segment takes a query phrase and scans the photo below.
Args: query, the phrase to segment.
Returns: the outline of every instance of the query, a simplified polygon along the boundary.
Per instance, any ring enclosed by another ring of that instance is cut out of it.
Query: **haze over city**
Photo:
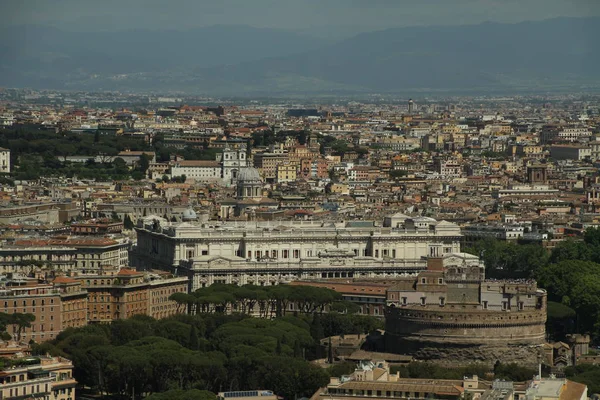
[[[583,17],[600,16],[600,4],[591,0],[530,0],[526,1],[504,0],[455,0],[451,1],[433,0],[418,1],[398,0],[330,0],[326,1],[310,0],[299,1],[287,0],[255,0],[251,1],[235,0],[214,1],[200,0],[176,0],[167,2],[155,0],[98,1],[55,0],[51,1],[37,0],[9,1],[3,0],[0,9],[10,25],[44,25],[74,31],[103,31],[139,29],[162,30],[182,30],[217,25],[246,25],[258,28],[269,28],[312,33],[318,37],[329,30],[334,37],[396,27],[417,26],[477,24],[483,22],[500,22],[511,23],[542,20],[560,17]]]
[[[472,1],[328,1],[174,1],[76,2],[78,1],[2,2],[1,9],[9,22],[0,30],[0,45],[5,55],[0,62],[0,84],[5,86],[76,90],[167,91],[194,94],[283,96],[294,94],[308,96],[329,93],[390,93],[408,90],[422,93],[479,94],[489,92],[596,91],[599,84],[596,66],[600,60],[596,37],[600,36],[600,5],[593,1]]]

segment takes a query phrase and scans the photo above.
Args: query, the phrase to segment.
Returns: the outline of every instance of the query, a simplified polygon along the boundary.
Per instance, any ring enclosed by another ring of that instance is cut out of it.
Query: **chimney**
[[[427,270],[434,271],[443,271],[443,258],[441,257],[430,257],[428,258],[427,259]]]

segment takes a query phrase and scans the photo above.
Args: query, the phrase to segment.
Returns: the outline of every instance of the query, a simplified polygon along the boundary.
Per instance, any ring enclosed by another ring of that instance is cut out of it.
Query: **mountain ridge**
[[[77,57],[69,56],[64,44],[54,44],[55,53],[46,56],[40,67],[26,59],[26,67],[0,61],[0,85],[11,86],[5,76],[12,73],[18,86],[26,86],[29,81],[38,86],[59,86],[53,88],[95,90],[175,90],[198,94],[266,94],[354,92],[359,93],[380,92],[387,93],[407,90],[430,91],[498,90],[503,91],[597,89],[600,85],[600,74],[596,67],[600,61],[600,46],[595,38],[600,37],[600,17],[558,18],[509,24],[490,22],[468,25],[424,26],[392,28],[362,33],[333,43],[284,31],[238,26],[219,26],[194,30],[203,40],[198,41],[191,32],[186,40],[173,38],[185,36],[182,31],[149,33],[145,31],[129,36],[120,33],[125,46],[86,48],[82,51],[88,61],[63,67]],[[170,49],[160,49],[165,53],[153,58],[146,53],[164,43],[177,43]],[[112,59],[104,65],[93,65],[93,60],[101,59],[106,53]],[[131,56],[124,50],[136,43],[141,43]],[[195,51],[196,47],[205,53],[185,56],[186,52]],[[200,55],[209,55],[213,58],[207,61]],[[0,40],[0,50],[7,44]],[[62,59],[60,49],[68,56]]]

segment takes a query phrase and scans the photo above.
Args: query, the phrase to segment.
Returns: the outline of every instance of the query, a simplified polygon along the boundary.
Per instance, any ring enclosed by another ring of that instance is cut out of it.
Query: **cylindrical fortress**
[[[535,365],[540,361],[542,346],[545,342],[545,332],[547,293],[530,280],[485,280],[483,266],[477,257],[462,253],[428,260],[428,270],[420,273],[416,278],[399,282],[387,291],[385,346],[387,352],[411,355],[418,359],[458,363],[484,362],[493,365],[496,361]]]
[[[389,307],[386,311],[386,342],[392,347],[397,347],[403,344],[434,343],[462,346],[467,345],[486,345],[497,344],[501,345],[516,344],[536,345],[544,343],[546,315],[545,311],[541,310],[517,312],[498,312],[482,310],[438,310],[411,308],[401,308]]]

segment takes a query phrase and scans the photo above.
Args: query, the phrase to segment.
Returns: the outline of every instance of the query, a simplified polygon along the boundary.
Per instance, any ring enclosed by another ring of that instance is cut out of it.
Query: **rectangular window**
[[[300,251],[296,249],[294,250],[293,251],[294,258],[300,258]]]
[[[445,304],[445,299],[444,297],[440,297],[440,306],[444,306]]]
[[[407,305],[407,297],[402,297],[402,305]]]
[[[425,305],[426,303],[426,297],[421,297],[421,305]]]
[[[482,304],[483,309],[488,309],[488,301],[483,301]]]

